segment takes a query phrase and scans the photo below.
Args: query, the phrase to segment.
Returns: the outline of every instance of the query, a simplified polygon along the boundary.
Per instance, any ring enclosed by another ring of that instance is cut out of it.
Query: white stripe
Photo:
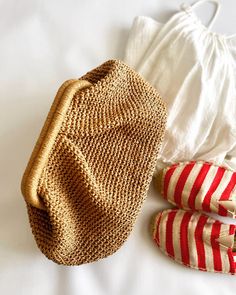
[[[230,171],[225,171],[220,183],[217,188],[215,192],[213,193],[210,204],[210,209],[211,207],[212,212],[214,212],[218,213],[219,207],[219,203],[217,202],[220,198],[225,189],[230,181],[230,180],[232,176],[232,172]]]
[[[167,194],[167,198],[170,202],[174,202],[175,204],[174,198],[174,194],[176,186],[177,183],[182,172],[186,165],[180,165],[178,166],[177,166],[175,170],[170,179],[170,181],[168,187]]]
[[[203,241],[205,252],[206,269],[209,271],[214,271],[214,261],[213,250],[211,244],[211,238],[212,226],[215,222],[215,220],[213,218],[209,217],[204,227],[203,232]]]
[[[178,210],[173,223],[173,235],[172,233],[173,239],[173,245],[175,256],[174,256],[177,261],[182,261],[181,249],[180,240],[180,234],[181,224],[183,217],[185,213],[184,211],[180,210]]]
[[[188,227],[188,243],[189,251],[190,265],[196,267],[198,267],[198,257],[195,238],[195,233],[196,227],[198,223],[199,219],[201,215],[197,213],[194,213],[191,217]]]
[[[159,212],[155,218],[154,230],[153,237],[155,239],[157,239],[157,236],[159,236],[159,244],[160,242],[160,224],[162,221],[162,212],[160,212],[160,214]],[[158,226],[159,223],[159,228]]]
[[[189,209],[188,202],[191,191],[194,183],[203,165],[202,163],[195,163],[195,164],[190,173],[184,186],[182,193],[181,199],[182,203],[182,207],[187,210]]]
[[[211,165],[211,166],[205,178],[197,195],[195,201],[195,209],[198,210],[202,210],[202,204],[207,193],[210,187],[217,172],[218,168],[218,167]]]
[[[219,243],[220,247],[220,252],[222,264],[222,271],[228,273],[230,270],[230,263],[228,253],[228,248],[223,246],[220,244]],[[220,236],[229,233],[229,227],[231,227],[227,224],[222,224],[221,227]]]
[[[166,227],[168,216],[169,210],[168,210],[164,212],[163,211],[161,221],[159,227],[159,234],[160,248],[165,251],[166,251]]]
[[[222,268],[222,272],[227,273],[231,272],[230,271],[230,265],[229,254],[225,251],[223,252],[221,251]],[[220,249],[221,250],[221,246]]]

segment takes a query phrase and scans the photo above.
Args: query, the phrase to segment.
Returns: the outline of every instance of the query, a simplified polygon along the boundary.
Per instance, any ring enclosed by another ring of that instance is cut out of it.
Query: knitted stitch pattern
[[[44,209],[37,208],[27,203],[29,218],[35,240],[41,251],[50,259],[59,264],[72,265],[77,265],[94,261],[107,256],[117,251],[127,238],[133,226],[141,206],[146,196],[153,172],[164,133],[166,121],[166,107],[156,90],[150,85],[138,74],[121,61],[110,60],[80,78],[91,83],[91,86],[75,93],[65,116],[39,180],[37,188],[37,193],[44,205]]]

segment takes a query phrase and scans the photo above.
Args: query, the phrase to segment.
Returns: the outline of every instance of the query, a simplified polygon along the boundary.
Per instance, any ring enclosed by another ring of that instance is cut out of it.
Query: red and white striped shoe
[[[235,274],[236,270],[236,250],[235,237],[236,225],[230,225],[224,224],[219,221],[198,212],[191,212],[178,209],[163,210],[156,216],[154,228],[153,239],[159,247],[164,253],[172,258],[177,262],[192,268],[205,271],[218,272],[222,273]]]
[[[177,207],[187,210],[193,210],[209,212],[213,212],[223,216],[235,218],[236,214],[236,172],[230,170],[224,167],[221,167],[208,162],[198,161],[193,161],[189,162],[186,162],[175,164],[164,169],[161,175],[156,181],[157,185],[161,186],[161,191],[164,198]]]

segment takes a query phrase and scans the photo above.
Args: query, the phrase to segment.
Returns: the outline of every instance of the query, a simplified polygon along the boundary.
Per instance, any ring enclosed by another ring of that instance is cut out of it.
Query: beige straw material
[[[40,177],[42,173],[43,168],[46,164],[49,155],[61,126],[62,123],[65,118],[67,110],[76,92],[90,86],[92,84],[87,81],[73,80],[68,80],[61,86],[55,98],[45,122],[37,142],[35,146],[22,179],[21,187],[23,196],[25,197],[27,203],[29,203],[33,206],[38,208],[45,209],[44,205],[37,193],[37,189]]]
[[[45,124],[25,172],[22,182],[22,192],[26,200],[30,222],[38,247],[48,258],[60,264],[71,265],[77,265],[94,261],[107,256],[117,251],[127,238],[132,228],[145,197],[153,174],[158,154],[163,138],[166,121],[166,107],[156,90],[150,85],[138,74],[123,62],[115,60],[110,60],[85,75],[81,79],[68,81],[60,88],[52,106]]]

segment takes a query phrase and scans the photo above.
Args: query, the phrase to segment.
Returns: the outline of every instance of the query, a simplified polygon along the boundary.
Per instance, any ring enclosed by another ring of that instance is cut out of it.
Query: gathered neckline
[[[213,31],[211,29],[204,25],[202,21],[201,20],[192,9],[188,9],[188,10],[179,11],[173,14],[165,23],[159,22],[155,19],[151,17],[147,16],[139,16],[139,17],[147,19],[154,22],[158,25],[164,26],[174,17],[178,14],[181,14],[186,16],[193,21],[196,26],[197,27],[201,29],[206,33],[215,37],[225,43],[225,45],[229,45],[229,49],[236,49],[236,34],[228,35],[227,35]]]
[[[193,10],[191,10],[185,11],[187,10],[181,12],[184,13],[188,16],[192,18],[194,18],[193,19],[197,25],[198,25],[206,32],[211,35],[218,37],[220,39],[224,39],[228,41],[234,40],[235,37],[236,39],[236,34],[228,35],[220,33],[213,31],[209,28],[203,24],[203,23]]]

